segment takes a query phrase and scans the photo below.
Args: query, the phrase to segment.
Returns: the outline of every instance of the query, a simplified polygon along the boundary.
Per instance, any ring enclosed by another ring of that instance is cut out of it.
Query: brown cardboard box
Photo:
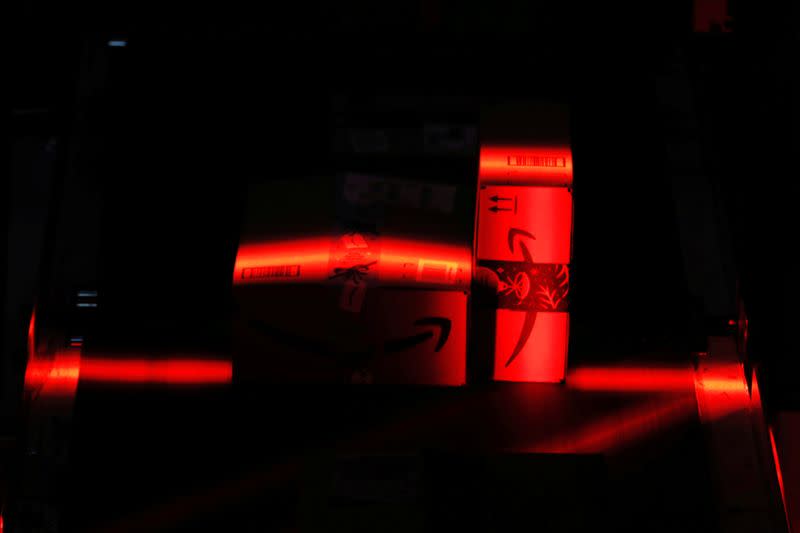
[[[347,175],[339,180],[321,178],[259,185],[250,189],[247,217],[234,266],[234,284],[324,284],[369,287],[382,286],[468,290],[471,279],[471,218],[468,214],[470,205],[456,201],[456,194],[464,194],[455,187],[367,176]]]
[[[360,312],[345,311],[340,305],[341,291],[339,287],[313,286],[248,286],[236,289],[239,310],[234,329],[234,380],[285,383],[365,383],[443,385],[460,385],[466,382],[466,332],[467,296],[464,292],[410,289],[368,288],[364,293]]]
[[[511,381],[558,382],[565,379],[569,325],[568,304],[572,227],[572,193],[567,187],[497,185],[480,185],[477,214],[475,252],[476,258],[475,280],[494,296],[486,301],[495,308],[493,317],[488,320],[485,310],[476,315],[481,317],[477,327],[494,330],[492,374],[495,380]]]
[[[250,189],[247,217],[234,268],[234,292],[239,311],[234,330],[236,351],[233,379],[307,383],[345,383],[349,382],[460,385],[466,381],[466,307],[472,267],[470,209],[455,187],[370,176],[347,175],[338,179],[326,178],[273,182]]]

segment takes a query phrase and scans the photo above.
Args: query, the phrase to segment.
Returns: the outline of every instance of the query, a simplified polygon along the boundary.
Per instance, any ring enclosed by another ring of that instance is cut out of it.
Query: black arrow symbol
[[[513,199],[511,198],[500,197],[497,195],[493,195],[495,196],[490,197],[490,200],[494,202],[503,201],[510,201]]]
[[[343,352],[335,348],[328,342],[312,339],[305,335],[291,332],[272,326],[261,320],[249,320],[250,327],[262,334],[299,349],[329,355],[343,361],[355,361],[363,365],[379,353],[374,347],[367,352]],[[430,330],[405,338],[386,341],[383,348],[383,353],[394,353],[404,351],[435,337],[435,332]],[[449,338],[451,330],[451,321],[443,317],[426,317],[415,321],[414,326],[434,326],[439,329],[439,333],[434,352],[439,352],[444,346]]]
[[[510,228],[508,234],[508,245],[511,252],[514,253],[514,238],[517,236],[523,236],[531,239],[536,240],[534,235],[524,230],[517,228]],[[524,243],[520,241],[519,244],[524,260],[529,263],[533,262],[532,256]]]
[[[525,317],[523,325],[517,342],[510,356],[505,364],[506,368],[512,363],[524,347],[530,336],[534,327],[537,315],[537,311],[527,311]]]
[[[499,211],[511,211],[511,208],[501,208],[495,205],[495,206],[489,208],[489,210],[495,213],[496,213]]]
[[[413,323],[418,326],[429,325],[439,327],[440,333],[433,352],[439,352],[448,340],[451,329],[451,320],[441,317],[428,317],[417,320]],[[384,346],[384,351],[388,353],[406,350],[423,342],[434,337],[434,332],[430,331],[429,331],[403,339],[387,341]]]

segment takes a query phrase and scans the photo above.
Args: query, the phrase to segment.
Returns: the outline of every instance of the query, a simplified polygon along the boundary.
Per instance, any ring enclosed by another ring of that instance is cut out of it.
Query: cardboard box
[[[234,284],[322,284],[359,286],[363,288],[382,286],[468,290],[471,278],[471,244],[470,205],[463,197],[463,192],[453,186],[349,174],[337,180],[320,178],[265,184],[253,187],[250,192],[247,216],[234,267]]]
[[[233,379],[307,383],[392,383],[442,385],[460,385],[466,381],[466,338],[467,298],[472,270],[470,206],[455,186],[351,174],[338,177],[275,182],[251,188],[247,216],[234,268],[234,292],[239,311],[235,329],[236,359]]]
[[[475,242],[476,268],[475,274],[476,282],[495,295],[491,302],[497,309],[492,322],[485,320],[477,327],[494,328],[492,373],[495,380],[515,381],[559,382],[565,378],[569,324],[568,306],[572,224],[572,193],[567,187],[481,185],[479,191]]]
[[[418,288],[432,288],[467,291],[470,283],[471,259],[470,248],[466,245],[460,246],[426,240],[352,232],[320,237],[297,238],[284,241],[274,240],[253,244],[242,244],[239,248],[234,268],[234,285],[295,284],[307,284],[346,285],[366,287],[384,286]]]
[[[240,382],[271,383],[332,383],[349,381],[354,369],[374,344],[373,331],[367,327],[365,314],[345,312],[340,307],[341,288],[304,285],[249,285],[234,288],[237,309],[233,327],[233,380]]]
[[[512,185],[527,186],[572,187],[573,167],[569,136],[569,111],[566,106],[552,102],[517,101],[491,105],[483,109],[481,115],[481,140],[479,170],[479,185]]]
[[[320,286],[250,286],[237,289],[239,308],[234,330],[234,380],[279,383],[363,383],[441,385],[463,385],[466,381],[466,344],[467,296],[465,292],[412,289],[373,288],[366,291],[360,312],[354,313],[340,308],[340,288]]]
[[[428,240],[455,245],[470,246],[473,229],[474,192],[471,188],[432,179],[424,180],[401,177],[350,172],[338,176],[336,198],[338,224],[348,230],[372,229],[378,233],[396,236],[400,238],[424,238]]]
[[[515,311],[507,309],[499,309],[496,313],[496,325],[498,333],[495,338],[494,379],[501,381],[524,381],[559,382],[563,380],[566,372],[569,329],[569,312],[543,312]],[[526,322],[533,322],[532,327],[527,326]]]
[[[572,214],[572,192],[566,187],[481,186],[479,193],[479,209],[477,227],[476,260],[526,261],[526,250],[533,262],[545,264],[569,264],[571,253]]]

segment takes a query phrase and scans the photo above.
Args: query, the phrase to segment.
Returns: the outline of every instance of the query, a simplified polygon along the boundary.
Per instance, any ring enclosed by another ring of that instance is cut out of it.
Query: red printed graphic
[[[488,186],[480,190],[477,244],[477,260],[514,261],[526,260],[523,254],[526,250],[540,263],[566,264],[570,263],[572,222],[572,193],[564,187],[536,187]]]
[[[477,265],[476,280],[493,288],[497,295],[496,331],[494,376],[497,380],[555,382],[565,379],[568,327],[569,264],[571,259],[572,195],[568,187],[487,185],[481,187],[479,192],[476,255]],[[532,175],[553,176],[552,172],[568,170],[571,179],[571,160],[567,159],[568,151],[558,154],[514,152],[499,150],[487,161],[481,160],[482,176],[499,176],[500,167],[539,168]]]
[[[501,381],[527,381],[558,382],[564,379],[566,369],[569,314],[561,312],[550,313],[518,311],[499,309],[496,314],[497,330],[495,349],[494,378]]]

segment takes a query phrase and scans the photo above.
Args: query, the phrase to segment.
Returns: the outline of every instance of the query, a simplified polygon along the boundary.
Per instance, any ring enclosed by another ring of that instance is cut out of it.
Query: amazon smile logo
[[[528,341],[535,325],[537,314],[537,310],[529,310],[525,312],[525,316],[521,331],[515,346],[505,364],[506,368],[514,361]],[[514,245],[516,237],[526,237],[535,240],[535,236],[527,231],[517,228],[509,228],[507,241],[510,251],[514,253]],[[519,245],[526,266],[533,267],[533,257],[524,242],[520,240]]]
[[[417,326],[433,326],[438,333],[438,337],[435,345],[434,352],[439,352],[445,345],[449,337],[451,329],[451,320],[441,317],[428,317],[417,320],[413,323]],[[407,337],[403,339],[387,341],[384,345],[384,351],[392,353],[409,349],[437,336],[434,331],[429,330],[422,333]]]
[[[380,353],[398,353],[408,350],[434,339],[433,352],[438,353],[443,349],[449,339],[452,327],[452,323],[450,319],[443,317],[426,317],[416,320],[413,325],[427,330],[406,337],[386,340],[379,351],[376,346],[364,352],[341,351],[329,342],[310,338],[303,335],[290,332],[271,326],[261,320],[252,320],[248,323],[252,329],[263,335],[299,349],[331,354],[335,356],[363,363],[373,358]]]

